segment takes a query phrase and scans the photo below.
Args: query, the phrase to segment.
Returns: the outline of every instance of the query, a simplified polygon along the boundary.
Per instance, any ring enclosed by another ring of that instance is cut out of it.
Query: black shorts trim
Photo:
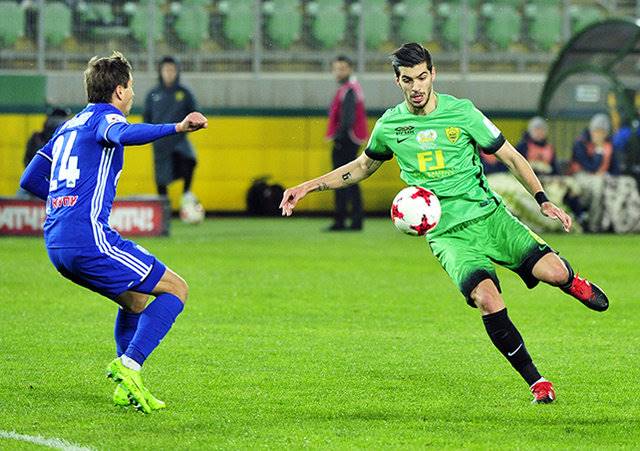
[[[529,289],[531,289],[538,285],[539,280],[533,276],[532,271],[534,266],[541,258],[550,253],[556,253],[548,244],[543,246],[537,246],[531,250],[529,254],[524,259],[520,265],[514,270],[520,277]]]
[[[501,294],[501,290],[500,283],[495,273],[490,272],[484,269],[473,271],[463,282],[460,287],[460,290],[465,297],[468,305],[474,308],[478,308],[477,307],[474,302],[471,298],[470,295],[473,290],[479,283],[486,279],[491,279],[494,283]]]

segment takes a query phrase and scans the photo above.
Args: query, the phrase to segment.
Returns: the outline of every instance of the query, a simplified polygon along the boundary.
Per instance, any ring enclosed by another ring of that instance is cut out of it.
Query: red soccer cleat
[[[556,397],[552,382],[542,379],[541,380],[532,385],[530,389],[534,396],[532,403],[536,404],[539,403],[550,403],[556,400]]]
[[[608,299],[604,292],[596,285],[583,278],[576,274],[569,287],[563,287],[562,290],[566,293],[577,299],[590,309],[597,311],[604,311],[608,309],[609,305]]]

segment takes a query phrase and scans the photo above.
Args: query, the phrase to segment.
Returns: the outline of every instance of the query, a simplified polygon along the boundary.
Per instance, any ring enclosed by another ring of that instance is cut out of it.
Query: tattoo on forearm
[[[318,188],[317,186],[317,191],[322,191],[329,190],[329,186],[325,183],[319,183]]]
[[[367,162],[367,168],[369,172],[374,171],[382,165],[382,161],[374,160],[369,160],[371,161]]]
[[[352,178],[352,176],[351,172],[347,172],[341,176],[343,181],[347,181]]]

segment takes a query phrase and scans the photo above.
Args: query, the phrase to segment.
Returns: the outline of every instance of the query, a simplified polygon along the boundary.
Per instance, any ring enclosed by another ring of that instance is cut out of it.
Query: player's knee
[[[147,299],[138,297],[132,300],[128,307],[129,310],[134,313],[137,314],[141,313],[145,308],[147,303]]]
[[[486,314],[494,313],[504,308],[504,304],[496,288],[488,286],[479,285],[471,292],[470,296],[476,306],[483,315]]]
[[[179,298],[184,304],[188,298],[189,290],[188,285],[184,279],[178,276],[173,288],[174,293],[173,294]]]
[[[552,285],[556,286],[560,286],[566,284],[568,280],[569,276],[569,272],[567,268],[563,262],[559,259],[552,264],[548,265],[544,272],[544,281]]]

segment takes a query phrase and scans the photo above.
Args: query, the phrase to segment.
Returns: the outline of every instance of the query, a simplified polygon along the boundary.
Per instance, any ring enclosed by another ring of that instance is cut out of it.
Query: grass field
[[[601,284],[611,299],[611,310],[602,314],[590,311],[556,289],[544,285],[529,292],[513,273],[499,271],[510,313],[541,372],[556,384],[558,402],[551,405],[531,405],[528,387],[489,342],[477,311],[468,307],[421,239],[401,236],[386,219],[369,220],[363,233],[320,234],[327,219],[213,219],[196,228],[174,223],[171,237],[138,241],[188,280],[191,290],[187,307],[159,349],[147,361],[144,372],[146,384],[170,406],[149,416],[110,405],[113,384],[104,377],[104,368],[114,355],[112,328],[117,307],[108,301],[61,278],[50,265],[41,238],[0,238],[0,431],[52,438],[95,449],[206,449],[293,448],[370,449],[461,448],[484,449],[637,449],[640,443],[640,309],[638,287],[639,236],[545,236],[550,244],[565,255],[577,270]],[[34,445],[0,438],[0,449],[41,449]]]

